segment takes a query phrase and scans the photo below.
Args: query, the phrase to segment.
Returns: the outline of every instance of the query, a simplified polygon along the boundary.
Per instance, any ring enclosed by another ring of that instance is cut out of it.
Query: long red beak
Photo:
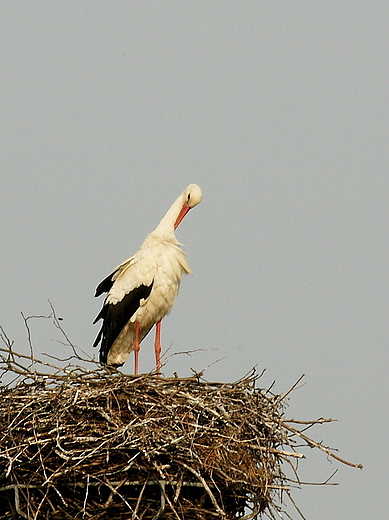
[[[185,216],[191,208],[188,205],[184,204],[176,220],[174,225],[174,229],[176,229]]]

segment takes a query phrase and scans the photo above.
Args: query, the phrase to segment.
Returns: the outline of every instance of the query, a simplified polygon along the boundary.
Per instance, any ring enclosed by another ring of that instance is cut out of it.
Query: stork
[[[179,290],[182,275],[192,273],[180,244],[175,235],[175,230],[190,209],[199,204],[202,199],[202,191],[198,185],[190,184],[177,198],[153,232],[148,235],[138,251],[122,263],[96,287],[95,297],[107,292],[103,306],[93,323],[102,320],[102,325],[93,346],[96,347],[101,341],[99,359],[102,363],[115,366],[123,365],[132,351],[134,351],[135,365],[135,375],[139,370],[139,356],[140,344],[155,323],[156,327],[154,344],[157,376],[161,373],[161,321],[170,311]]]

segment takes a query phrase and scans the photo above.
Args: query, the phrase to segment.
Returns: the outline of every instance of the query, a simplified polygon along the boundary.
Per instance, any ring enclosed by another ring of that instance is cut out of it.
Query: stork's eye
[[[190,194],[188,194],[187,197],[187,202],[191,201],[190,200]]]

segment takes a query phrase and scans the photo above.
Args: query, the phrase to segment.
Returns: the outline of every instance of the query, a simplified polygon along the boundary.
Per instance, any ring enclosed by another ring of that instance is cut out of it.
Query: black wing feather
[[[114,271],[109,275],[97,286],[95,294],[95,298],[106,292],[109,292],[114,282],[112,279],[114,275],[118,270],[118,269]]]
[[[141,285],[130,292],[119,302],[115,304],[105,303],[103,307],[93,323],[101,319],[104,321],[93,345],[95,348],[101,342],[99,357],[100,362],[107,363],[108,352],[124,327],[139,307],[141,299],[147,299],[152,290],[153,282],[148,286]],[[105,279],[100,285],[104,284],[109,279]]]

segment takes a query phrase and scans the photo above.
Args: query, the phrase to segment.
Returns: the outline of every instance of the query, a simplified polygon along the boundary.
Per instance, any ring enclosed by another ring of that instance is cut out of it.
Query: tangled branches
[[[283,494],[290,494],[291,480],[283,473],[283,462],[291,466],[298,481],[295,461],[304,456],[295,450],[297,443],[315,447],[348,464],[305,434],[306,427],[283,419],[285,396],[276,396],[269,390],[257,388],[258,377],[254,372],[233,383],[212,383],[204,381],[200,374],[190,378],[158,378],[151,375],[129,376],[94,363],[87,368],[68,364],[64,369],[14,352],[9,342],[0,352],[0,371],[18,378],[13,384],[1,387],[0,420],[0,502],[4,505],[0,519],[24,518],[29,519],[106,519],[157,520],[258,518],[264,514],[273,519],[281,507]],[[37,367],[40,363],[51,372],[39,371]],[[328,420],[320,419],[308,424],[322,423]]]

